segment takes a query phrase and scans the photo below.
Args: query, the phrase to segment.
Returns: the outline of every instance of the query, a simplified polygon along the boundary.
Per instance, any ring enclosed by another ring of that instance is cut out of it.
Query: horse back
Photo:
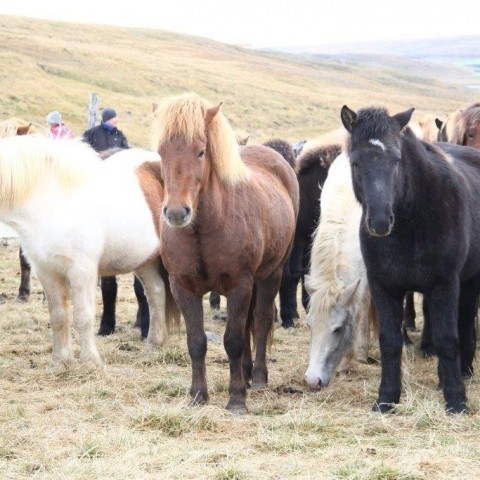
[[[245,146],[241,148],[241,155],[242,159],[254,173],[252,182],[272,187],[276,182],[278,186],[285,188],[291,200],[295,214],[296,219],[298,215],[299,203],[299,187],[297,178],[293,169],[282,155],[271,148],[264,146]]]

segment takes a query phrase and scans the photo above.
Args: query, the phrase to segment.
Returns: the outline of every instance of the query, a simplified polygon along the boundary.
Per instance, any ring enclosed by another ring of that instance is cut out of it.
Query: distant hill
[[[133,145],[150,147],[151,104],[168,95],[194,91],[213,102],[224,102],[223,111],[237,131],[250,134],[251,142],[260,142],[275,135],[292,141],[316,136],[339,126],[339,111],[344,104],[357,108],[367,105],[382,105],[395,112],[415,105],[417,117],[427,112],[441,115],[476,100],[474,91],[470,87],[472,70],[450,61],[434,61],[378,52],[374,55],[342,55],[322,52],[296,53],[246,49],[205,39],[158,30],[68,23],[0,15],[2,38],[0,45],[0,118],[19,116],[43,124],[46,114],[53,109],[61,111],[68,124],[80,135],[86,127],[89,97],[93,91],[100,96],[100,107],[113,106],[119,111],[120,125]]]
[[[461,67],[464,75],[448,75],[448,80],[480,88],[480,35],[464,36],[415,40],[371,42],[341,43],[322,45],[291,47],[279,47],[271,50],[312,56],[320,59],[332,56],[344,59],[352,59],[367,63],[387,62],[386,57],[400,57],[410,60],[417,60],[447,66]]]

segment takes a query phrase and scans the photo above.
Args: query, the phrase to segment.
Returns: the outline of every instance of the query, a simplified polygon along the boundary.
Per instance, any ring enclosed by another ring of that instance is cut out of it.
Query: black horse
[[[361,246],[372,296],[379,315],[382,374],[378,398],[374,406],[375,411],[387,412],[399,401],[401,389],[401,369],[403,301],[407,291],[422,292],[429,312],[434,346],[439,359],[439,376],[448,412],[457,413],[465,410],[467,401],[462,375],[472,375],[475,350],[475,319],[480,289],[480,152],[476,149],[444,143],[432,145],[417,139],[407,126],[414,108],[390,117],[384,108],[364,108],[357,113],[344,106],[341,112],[342,122],[350,134],[346,151],[350,155],[354,192],[363,209],[360,231]]]
[[[314,231],[318,224],[320,216],[320,197],[321,189],[327,177],[329,167],[334,160],[342,151],[341,145],[323,145],[304,152],[296,159],[296,169],[300,192],[300,203],[293,248],[284,268],[279,294],[280,298],[280,314],[283,328],[294,327],[294,319],[299,317],[297,309],[297,288],[300,281],[302,281],[302,302],[304,309],[308,310],[309,296],[304,286],[303,278],[308,272],[310,261],[310,255]]]

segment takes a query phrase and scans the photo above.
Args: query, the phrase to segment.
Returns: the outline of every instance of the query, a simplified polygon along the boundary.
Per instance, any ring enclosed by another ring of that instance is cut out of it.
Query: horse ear
[[[28,123],[30,124],[19,126],[17,129],[17,135],[27,135],[32,125],[32,123]]]
[[[218,113],[220,110],[223,104],[223,102],[221,102],[217,105],[207,110],[206,115],[206,121],[207,125],[209,124]]]
[[[357,113],[352,110],[347,107],[349,106],[344,105],[341,110],[341,118],[343,125],[348,132],[352,134],[352,132],[357,120]]]
[[[238,144],[239,146],[243,146],[247,145],[249,138],[249,136],[245,136],[247,137],[239,138],[238,140]]]
[[[392,118],[395,119],[400,127],[401,131],[410,121],[413,113],[415,109],[415,107],[413,107],[403,112],[401,112],[393,116]]]
[[[438,129],[441,130],[442,126],[443,126],[444,122],[438,118],[435,118],[435,123]]]
[[[155,113],[159,106],[159,104],[155,102],[152,102],[152,113]]]
[[[340,299],[340,303],[344,306],[346,306],[350,304],[360,284],[361,280],[360,278],[349,284],[342,294]]]

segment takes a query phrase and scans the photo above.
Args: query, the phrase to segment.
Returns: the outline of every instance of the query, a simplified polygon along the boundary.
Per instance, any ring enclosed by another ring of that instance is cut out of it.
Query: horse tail
[[[369,320],[370,330],[373,337],[373,338],[378,339],[379,337],[379,330],[378,313],[374,304],[373,300],[371,298],[370,302],[369,313]]]
[[[169,276],[167,271],[164,266],[162,261],[160,261],[160,273],[164,282],[165,286],[166,299],[165,314],[167,328],[169,332],[178,332],[180,329],[181,312],[174,298],[170,287]]]

